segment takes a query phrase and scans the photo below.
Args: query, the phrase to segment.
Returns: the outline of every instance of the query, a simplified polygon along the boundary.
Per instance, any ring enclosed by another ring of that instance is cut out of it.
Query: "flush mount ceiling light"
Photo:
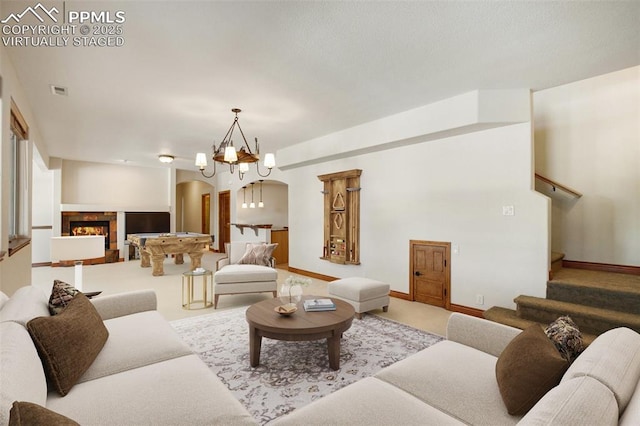
[[[195,164],[200,170],[203,176],[207,178],[213,177],[216,172],[216,163],[220,163],[228,165],[232,175],[237,164],[238,175],[241,181],[245,174],[249,169],[249,163],[255,163],[258,175],[262,177],[268,177],[275,164],[275,158],[273,153],[266,153],[264,160],[264,165],[269,171],[265,174],[261,174],[259,164],[260,158],[258,141],[255,137],[255,152],[250,148],[238,121],[238,114],[242,110],[234,107],[231,111],[235,113],[234,121],[218,147],[214,143],[212,148],[213,172],[209,176],[204,172],[207,165],[207,157],[205,153],[197,153]],[[244,143],[238,151],[234,145],[232,138],[234,129],[237,127]]]
[[[171,155],[163,154],[162,154],[158,156],[159,161],[163,163],[171,163],[173,162],[175,157]]]

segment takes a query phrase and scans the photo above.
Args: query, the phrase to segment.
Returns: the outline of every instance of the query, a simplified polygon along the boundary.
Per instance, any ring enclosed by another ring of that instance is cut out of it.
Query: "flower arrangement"
[[[294,276],[289,276],[285,281],[281,288],[280,297],[283,302],[291,304],[296,301],[300,300],[302,293],[302,287],[309,286],[312,282],[310,278],[306,278]]]
[[[285,281],[286,284],[290,286],[299,285],[304,287],[309,286],[312,282],[311,278],[306,278],[293,276],[289,276]]]

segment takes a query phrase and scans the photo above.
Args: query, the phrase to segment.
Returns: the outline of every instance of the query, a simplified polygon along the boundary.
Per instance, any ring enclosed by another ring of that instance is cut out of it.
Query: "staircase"
[[[596,336],[610,329],[623,326],[640,332],[640,276],[617,273],[558,267],[558,262],[562,262],[562,255],[554,254],[552,258],[552,265],[545,298],[521,295],[513,299],[517,306],[516,310],[494,307],[484,312],[484,318],[523,329],[532,324],[539,323],[546,326],[560,316],[569,315],[579,327],[587,344]]]

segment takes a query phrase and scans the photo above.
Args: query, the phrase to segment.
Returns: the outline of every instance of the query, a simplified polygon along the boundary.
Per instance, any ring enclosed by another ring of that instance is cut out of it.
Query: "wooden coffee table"
[[[246,317],[250,330],[250,364],[253,368],[259,365],[262,337],[287,341],[306,341],[317,340],[327,338],[329,365],[331,369],[338,370],[340,362],[340,342],[343,332],[350,328],[355,314],[354,308],[348,303],[337,299],[332,299],[336,305],[336,311],[306,312],[302,305],[302,301],[298,303],[298,310],[290,316],[283,316],[275,312],[274,308],[282,304],[279,298],[274,298],[254,304],[246,310]],[[318,296],[304,296],[303,299],[326,298]]]

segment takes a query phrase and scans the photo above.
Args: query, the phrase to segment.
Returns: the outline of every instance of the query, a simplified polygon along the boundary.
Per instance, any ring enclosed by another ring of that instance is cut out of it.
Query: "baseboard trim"
[[[321,274],[309,271],[304,270],[289,266],[287,269],[288,271],[301,275],[307,276],[313,278],[322,280],[327,281],[334,281],[338,279],[340,279],[339,278]]]
[[[406,293],[398,292],[399,291],[390,290],[390,294],[388,294],[392,297],[401,299],[409,301],[411,301],[410,295]]]
[[[52,266],[52,262],[42,262],[38,263],[32,263],[32,267],[37,267]]]
[[[607,272],[620,273],[634,275],[640,275],[640,267],[636,266],[619,265],[611,264],[577,261],[567,260],[563,260],[562,264],[564,268],[582,269],[587,270]]]
[[[333,281],[339,279],[335,277],[325,275],[289,266],[287,270],[294,273],[326,281]],[[483,318],[483,310],[460,305],[451,304],[449,311],[462,313],[480,318]],[[391,290],[389,296],[396,298],[411,301],[410,295],[406,293]]]
[[[461,313],[480,318],[484,318],[483,315],[483,310],[478,309],[460,305],[451,304],[450,307],[452,312],[456,312]]]

